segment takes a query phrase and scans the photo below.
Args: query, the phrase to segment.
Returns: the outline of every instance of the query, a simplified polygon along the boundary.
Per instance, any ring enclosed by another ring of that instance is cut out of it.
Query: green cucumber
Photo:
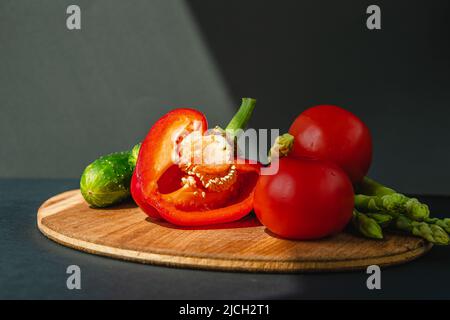
[[[130,151],[122,152],[118,152],[103,156],[97,159],[86,167],[82,174],[80,182],[80,188],[83,198],[93,207],[108,207],[122,202],[130,197],[130,185],[131,179],[136,162],[140,144],[138,144]]]

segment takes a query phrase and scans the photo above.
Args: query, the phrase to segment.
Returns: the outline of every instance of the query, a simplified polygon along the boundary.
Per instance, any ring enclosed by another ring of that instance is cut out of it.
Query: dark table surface
[[[93,255],[67,248],[49,240],[39,232],[36,226],[36,212],[42,202],[53,195],[68,190],[77,188],[77,180],[13,179],[0,179],[0,298],[5,299],[203,299],[316,299],[349,298],[362,299],[397,298],[450,298],[450,250],[446,247],[434,247],[427,255],[407,264],[383,269],[381,276],[381,290],[368,290],[366,286],[367,274],[363,271],[340,273],[294,274],[267,274],[219,272],[169,268],[126,262]],[[81,290],[68,290],[66,286],[66,268],[70,265],[78,265],[81,269]],[[430,205],[433,212],[439,213],[450,212],[450,198],[440,197],[421,197]]]

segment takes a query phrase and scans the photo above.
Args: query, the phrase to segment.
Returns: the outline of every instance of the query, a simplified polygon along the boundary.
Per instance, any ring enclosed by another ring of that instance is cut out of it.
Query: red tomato
[[[349,176],[353,183],[359,182],[368,172],[372,158],[372,140],[368,127],[356,116],[350,112],[339,107],[331,105],[320,105],[308,109],[299,115],[290,127],[289,133],[294,136],[294,145],[290,155],[297,157],[307,157],[332,161],[341,167]]]
[[[306,159],[296,159],[288,157],[279,159],[279,170],[277,174],[260,176],[254,193],[254,210],[261,223],[274,233],[284,238],[297,239],[316,239],[340,232],[347,224],[352,216],[353,204],[353,190],[351,182],[344,171],[332,163],[323,161]]]

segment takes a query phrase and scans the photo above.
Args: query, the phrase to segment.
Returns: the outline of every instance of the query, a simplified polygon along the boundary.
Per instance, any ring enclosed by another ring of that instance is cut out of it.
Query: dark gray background
[[[449,25],[450,1],[251,1],[247,0],[133,1],[103,0],[85,1],[47,0],[43,1],[1,0],[0,5],[0,177],[78,177],[84,166],[101,154],[128,148],[143,137],[154,120],[174,106],[197,106],[207,114],[211,124],[225,124],[242,96],[253,96],[259,100],[252,123],[253,127],[287,129],[294,116],[309,106],[322,103],[338,104],[356,113],[370,126],[374,139],[375,155],[371,175],[405,192],[448,194],[450,151],[447,144],[449,136],[450,66]],[[68,31],[65,26],[66,6],[77,3],[82,9],[82,31]],[[382,8],[382,30],[370,31],[365,28],[366,7],[374,2]]]

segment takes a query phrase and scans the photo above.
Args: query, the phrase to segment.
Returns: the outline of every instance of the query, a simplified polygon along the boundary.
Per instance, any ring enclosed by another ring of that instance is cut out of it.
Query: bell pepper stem
[[[239,129],[244,129],[247,125],[250,119],[256,104],[256,99],[250,98],[242,98],[242,102],[240,107],[225,129],[226,131],[231,133],[234,139],[235,138]]]

